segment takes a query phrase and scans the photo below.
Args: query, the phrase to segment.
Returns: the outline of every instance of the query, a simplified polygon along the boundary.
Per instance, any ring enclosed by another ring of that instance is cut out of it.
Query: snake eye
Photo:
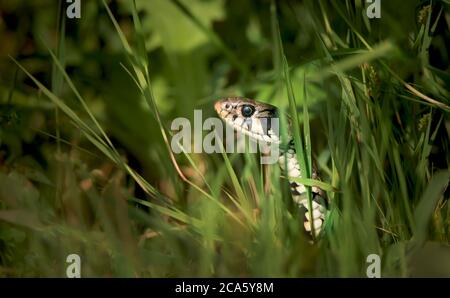
[[[249,105],[244,105],[241,110],[242,115],[245,117],[250,117],[254,114],[255,110],[255,108],[253,106]]]

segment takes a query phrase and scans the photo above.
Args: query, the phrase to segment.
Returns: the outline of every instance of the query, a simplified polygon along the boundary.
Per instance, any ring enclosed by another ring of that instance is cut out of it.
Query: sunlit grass
[[[435,76],[427,76],[427,84],[404,81],[394,66],[406,54],[396,40],[390,39],[373,42],[364,16],[355,16],[348,2],[306,2],[315,36],[316,60],[300,65],[291,65],[286,53],[275,2],[269,7],[271,22],[272,69],[263,74],[250,74],[248,67],[218,35],[180,1],[175,1],[174,8],[203,32],[217,51],[224,55],[243,78],[228,89],[243,94],[258,91],[261,98],[282,108],[284,128],[290,119],[302,172],[307,174],[299,181],[308,186],[321,185],[330,199],[330,213],[324,234],[311,246],[301,230],[302,222],[289,194],[288,183],[276,166],[262,167],[253,154],[173,154],[170,147],[170,120],[160,110],[161,99],[156,96],[144,30],[134,0],[129,12],[133,27],[131,37],[125,33],[104,0],[102,8],[106,10],[123,50],[122,76],[131,80],[153,118],[158,135],[147,136],[161,141],[156,169],[161,175],[160,181],[151,181],[131,165],[109,134],[108,127],[98,117],[66,70],[64,52],[64,22],[60,23],[59,51],[49,50],[53,67],[51,88],[46,87],[17,59],[11,58],[56,108],[57,123],[68,120],[90,146],[87,150],[105,163],[110,175],[88,168],[82,160],[88,160],[77,147],[65,147],[58,129],[55,133],[58,146],[56,187],[39,176],[0,173],[0,198],[10,200],[0,201],[2,226],[1,239],[10,239],[11,246],[1,252],[0,276],[65,276],[65,256],[76,252],[82,257],[82,276],[124,276],[135,277],[252,276],[289,277],[366,276],[366,256],[375,253],[382,257],[382,276],[428,275],[427,268],[413,268],[420,252],[425,251],[431,256],[429,266],[444,275],[450,275],[444,262],[449,261],[450,208],[444,194],[450,175],[449,169],[437,169],[430,161],[431,145],[448,123],[448,105],[439,89],[447,90]],[[429,32],[437,21],[430,16],[413,41],[420,57],[430,40],[424,32]],[[67,86],[81,108],[76,110],[60,94],[61,85]],[[322,182],[310,181],[312,159],[318,159]],[[332,24],[331,15],[340,20],[340,26],[346,26],[345,39]],[[228,92],[219,88],[210,98],[217,99]],[[191,117],[196,104],[182,108]],[[212,111],[213,99],[203,107]],[[143,190],[142,197],[136,197],[136,188]],[[449,156],[447,142],[442,154]],[[185,104],[180,98],[175,104]]]

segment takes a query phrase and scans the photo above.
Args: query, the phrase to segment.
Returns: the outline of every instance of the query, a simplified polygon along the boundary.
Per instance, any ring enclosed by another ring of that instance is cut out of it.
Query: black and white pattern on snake
[[[250,99],[241,97],[230,97],[219,100],[215,104],[215,110],[223,121],[235,129],[257,140],[269,143],[281,144],[280,136],[278,134],[278,130],[271,126],[271,119],[278,118],[278,111],[275,106]],[[324,191],[315,186],[311,187],[312,195],[312,211],[310,213],[306,187],[304,185],[289,179],[291,192],[293,200],[298,204],[304,214],[304,228],[308,233],[312,233],[312,226],[314,226],[315,235],[318,235],[322,229],[327,211],[327,202]],[[288,141],[284,151],[280,145],[280,155],[278,161],[280,168],[287,173],[289,178],[297,178],[302,176],[296,154],[293,138],[288,132]],[[316,169],[313,165],[312,179],[319,179]],[[314,223],[312,225],[310,221],[311,217]]]

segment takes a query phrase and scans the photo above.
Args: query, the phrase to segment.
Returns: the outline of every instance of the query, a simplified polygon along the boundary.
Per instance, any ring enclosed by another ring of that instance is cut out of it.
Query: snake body
[[[302,177],[298,160],[297,160],[293,137],[289,132],[288,135],[287,146],[282,146],[280,135],[270,124],[272,118],[278,118],[278,110],[275,106],[250,99],[241,97],[229,97],[217,101],[214,106],[217,113],[221,119],[235,130],[243,133],[256,140],[271,143],[280,144],[279,149],[280,154],[278,160],[281,170],[286,172],[289,179],[290,187],[292,198],[298,205],[301,211],[304,215],[303,220],[303,225],[306,232],[312,234],[313,227],[316,236],[321,232],[327,212],[327,202],[324,191],[316,186],[311,187],[312,197],[311,206],[312,212],[310,212],[310,206],[305,185],[296,182],[292,178]],[[311,179],[319,179],[316,168],[313,166]]]

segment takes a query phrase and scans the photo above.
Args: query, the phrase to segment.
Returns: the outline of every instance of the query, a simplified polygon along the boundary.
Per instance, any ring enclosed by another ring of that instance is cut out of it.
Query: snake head
[[[218,100],[215,104],[215,109],[220,118],[237,131],[239,131],[255,139],[267,142],[279,143],[279,121],[277,109],[275,106],[250,99],[241,97],[230,97]]]

